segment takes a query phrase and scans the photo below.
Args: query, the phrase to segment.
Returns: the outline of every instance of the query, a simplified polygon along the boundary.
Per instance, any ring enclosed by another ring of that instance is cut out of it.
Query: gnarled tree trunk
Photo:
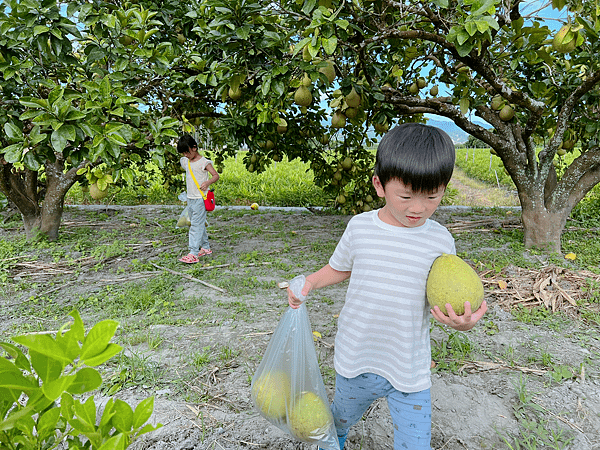
[[[77,168],[72,168],[65,173],[63,159],[58,159],[54,162],[47,161],[45,166],[46,176],[45,185],[38,182],[38,172],[27,168],[17,169],[11,164],[3,160],[0,172],[0,191],[16,205],[23,219],[25,234],[28,239],[34,238],[39,234],[43,234],[50,240],[57,240],[63,212],[64,197],[79,177],[76,173]]]

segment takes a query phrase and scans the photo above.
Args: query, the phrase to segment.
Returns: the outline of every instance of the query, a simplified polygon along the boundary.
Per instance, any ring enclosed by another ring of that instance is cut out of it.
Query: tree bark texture
[[[45,185],[38,183],[38,172],[26,168],[18,169],[3,160],[0,172],[0,191],[15,204],[22,216],[26,237],[30,239],[42,234],[52,241],[57,240],[63,212],[64,199],[68,191],[77,180],[76,167],[65,172],[62,160],[57,160],[53,162],[47,161],[45,165],[46,180]]]

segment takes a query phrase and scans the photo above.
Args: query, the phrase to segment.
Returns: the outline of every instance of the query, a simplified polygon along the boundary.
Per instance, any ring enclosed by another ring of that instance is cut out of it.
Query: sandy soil
[[[133,329],[126,327],[117,338],[127,353],[141,355],[162,372],[160,381],[127,384],[115,395],[133,404],[150,395],[156,396],[153,422],[164,426],[134,444],[135,449],[193,450],[210,449],[317,449],[297,442],[261,418],[252,408],[249,396],[249,383],[279,319],[287,307],[285,292],[276,286],[290,274],[309,273],[324,264],[350,217],[273,211],[216,211],[208,217],[214,254],[205,269],[177,264],[176,259],[185,250],[186,234],[181,230],[165,229],[164,220],[175,219],[174,208],[150,207],[142,208],[113,208],[94,211],[67,208],[61,232],[67,234],[82,226],[99,239],[101,231],[114,231],[112,240],[138,232],[135,251],[116,257],[98,258],[99,266],[80,264],[78,271],[68,272],[58,265],[90,254],[71,247],[58,258],[51,248],[27,253],[29,262],[38,268],[32,273],[16,263],[3,266],[9,277],[0,300],[3,338],[25,324],[49,330],[63,322],[65,308],[78,304],[88,325],[104,314],[77,300],[96,292],[101,298],[107,283],[116,286],[125,281],[143,286],[149,278],[163,273],[162,267],[178,272],[178,302],[191,305],[168,320],[144,323],[145,332],[161,335],[162,343],[153,350],[144,342],[128,345]],[[495,276],[486,275],[486,298],[491,308],[484,321],[466,335],[473,349],[455,372],[434,369],[432,393],[433,405],[433,448],[448,450],[510,448],[503,437],[516,448],[564,448],[580,450],[600,449],[600,344],[597,327],[576,319],[535,323],[518,322],[509,311],[510,299],[518,299],[539,274],[511,268],[501,276],[510,282],[508,289],[499,289]],[[330,397],[333,389],[332,357],[337,315],[343,305],[345,284],[318,291],[308,302],[312,327],[323,335],[315,344]],[[385,400],[375,402],[358,425],[352,428],[345,449],[393,449],[393,429]],[[65,307],[54,317],[39,317],[29,299],[44,294]],[[190,364],[190,354],[206,349],[231,349],[234,358],[214,358],[202,368]],[[431,339],[457,351],[461,336],[448,337],[452,330],[434,325]],[[441,209],[434,218],[449,227],[464,219],[458,209]],[[458,253],[476,244],[463,233],[457,233]],[[565,288],[575,275],[563,272],[554,276],[554,283]],[[560,436],[553,446],[541,444],[541,435],[551,431]],[[21,231],[17,228],[0,231],[0,239],[17,240]],[[514,439],[539,438],[539,443],[516,447]],[[551,378],[559,366],[572,368],[569,376]],[[445,361],[438,360],[438,369],[453,362],[451,353]],[[528,424],[541,423],[540,430],[527,429]],[[197,280],[225,289],[221,292]],[[210,265],[224,265],[217,272]],[[552,360],[543,365],[544,355]],[[500,224],[501,217],[488,225]],[[479,219],[471,214],[469,221]]]

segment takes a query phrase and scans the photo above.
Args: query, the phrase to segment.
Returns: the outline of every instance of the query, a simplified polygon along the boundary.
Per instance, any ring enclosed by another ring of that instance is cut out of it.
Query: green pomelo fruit
[[[91,197],[96,200],[100,200],[105,198],[108,194],[108,189],[102,190],[100,190],[96,182],[89,186],[89,192]]]
[[[312,95],[309,89],[305,86],[301,85],[296,91],[294,95],[294,100],[296,104],[302,107],[308,107],[312,102]]]
[[[496,95],[492,98],[491,107],[493,110],[497,111],[501,110],[504,105],[504,100],[502,96],[500,95]]]
[[[575,145],[575,141],[571,139],[569,139],[564,141],[563,140],[562,147],[563,149],[568,150],[572,149]]]
[[[330,136],[328,134],[324,134],[320,136],[319,141],[322,145],[326,145],[328,144],[330,140]]]
[[[260,376],[253,384],[251,390],[252,398],[255,404],[259,409],[267,418],[277,420],[286,418],[286,409],[291,400],[291,393],[290,380],[287,374],[283,372],[267,372]]]
[[[418,85],[416,83],[412,83],[409,88],[409,92],[414,95],[416,95],[419,91]]]
[[[178,228],[190,227],[191,226],[191,222],[188,216],[183,215],[182,214],[178,220],[177,225]]]
[[[302,85],[308,88],[312,86],[312,80],[308,74],[306,73],[305,72],[302,81]]]
[[[228,93],[229,97],[233,100],[237,100],[241,98],[242,93],[240,88],[235,89],[231,87],[230,87],[228,91]]]
[[[345,99],[348,106],[354,108],[358,107],[360,104],[361,100],[360,96],[353,87],[351,91],[348,95],[347,95]]]
[[[387,122],[385,123],[375,123],[374,126],[375,131],[376,131],[379,133],[383,133],[387,132],[389,128],[389,124]]]
[[[353,119],[357,117],[358,113],[358,109],[356,108],[348,107],[344,112],[347,118]]]
[[[296,400],[288,417],[288,421],[291,432],[299,439],[306,441],[317,441],[327,434],[333,422],[332,414],[329,407],[319,396],[312,392],[306,392],[302,393]]]
[[[460,315],[464,314],[464,302],[469,301],[471,305],[471,311],[474,312],[479,308],[484,298],[484,290],[482,282],[478,275],[466,262],[456,255],[446,254],[442,254],[433,263],[428,276],[426,286],[427,299],[431,307],[438,306],[443,313],[448,314],[445,306],[448,302],[456,314]]]
[[[509,121],[513,118],[515,113],[511,106],[509,105],[505,105],[500,111],[499,116],[502,121]]]
[[[343,169],[346,170],[350,170],[352,167],[353,161],[351,157],[348,156],[344,158],[341,163]]]
[[[343,128],[346,124],[346,116],[340,111],[336,111],[333,115],[332,117],[331,126],[333,128]]]
[[[438,95],[439,91],[439,87],[436,85],[434,85],[430,90],[430,94],[435,97],[436,96]]]
[[[328,60],[327,62],[327,66],[323,67],[319,69],[319,72],[323,73],[327,78],[330,84],[331,83],[335,80],[336,75],[335,68],[333,62]]]
[[[419,89],[421,89],[425,87],[427,83],[424,77],[419,77],[416,82]]]
[[[302,54],[303,60],[307,62],[313,61],[312,60],[312,55],[310,54],[309,47],[307,44],[304,48],[303,46]]]

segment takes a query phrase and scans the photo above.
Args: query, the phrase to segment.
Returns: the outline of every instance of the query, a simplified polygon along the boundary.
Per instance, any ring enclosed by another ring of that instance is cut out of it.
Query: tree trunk
[[[524,230],[524,244],[526,248],[538,248],[548,252],[561,253],[561,236],[570,212],[566,210],[551,212],[544,208],[535,208],[526,204],[522,206],[522,218]]]
[[[16,170],[12,164],[3,162],[0,172],[0,191],[15,204],[21,214],[27,239],[32,239],[43,233],[51,242],[57,239],[62,218],[65,195],[78,178],[76,174],[77,167],[64,172],[64,163],[60,158],[53,162],[47,161],[45,166],[46,176],[45,190],[38,182],[37,172],[29,169]]]

